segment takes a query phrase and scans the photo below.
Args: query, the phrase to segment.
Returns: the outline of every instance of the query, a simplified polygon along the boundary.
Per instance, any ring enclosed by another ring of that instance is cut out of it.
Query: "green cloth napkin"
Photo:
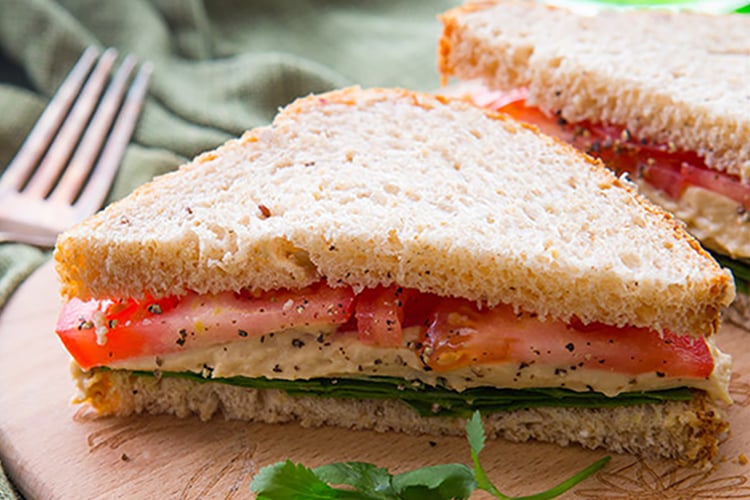
[[[0,165],[7,165],[48,100],[86,46],[116,47],[122,54],[132,52],[142,60],[151,60],[155,69],[144,110],[113,187],[109,201],[122,197],[157,174],[165,173],[200,152],[214,147],[250,128],[268,123],[279,108],[299,96],[353,84],[365,86],[398,86],[427,90],[439,87],[436,65],[436,43],[441,30],[436,16],[460,0],[406,1],[381,0],[353,2],[345,0],[298,1],[284,0],[150,0],[3,0],[0,10]],[[23,279],[48,258],[50,254],[22,244],[0,244],[0,308]],[[0,500],[15,497],[0,471]]]

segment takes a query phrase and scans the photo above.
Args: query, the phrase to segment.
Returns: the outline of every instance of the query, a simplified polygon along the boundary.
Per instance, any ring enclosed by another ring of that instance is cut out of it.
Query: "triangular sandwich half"
[[[706,463],[716,456],[718,436],[727,429],[716,401],[728,401],[729,358],[716,349],[712,335],[719,327],[720,309],[734,297],[732,279],[672,217],[637,194],[634,186],[572,148],[508,118],[469,104],[402,90],[351,88],[298,100],[281,111],[269,127],[255,129],[171,173],[158,178],[59,237],[54,257],[65,301],[57,332],[75,359],[80,398],[103,414],[170,413],[208,418],[219,411],[229,418],[415,433],[462,434],[464,417],[481,409],[489,435],[518,440],[534,439]]]
[[[595,15],[585,15],[531,1],[498,0],[465,4],[442,15],[444,30],[440,45],[440,69],[445,78],[456,77],[471,83],[473,96],[479,103],[510,114],[601,159],[618,173],[627,172],[643,193],[686,223],[689,231],[725,265],[733,271],[739,293],[727,313],[730,320],[750,330],[750,88],[750,16],[738,14],[716,15],[651,10],[633,11],[602,10]]]

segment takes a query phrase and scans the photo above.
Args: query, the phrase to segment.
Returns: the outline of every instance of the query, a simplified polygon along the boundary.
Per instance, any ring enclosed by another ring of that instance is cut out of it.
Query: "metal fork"
[[[43,247],[53,247],[59,233],[99,209],[107,194],[141,111],[152,69],[149,63],[143,63],[131,82],[131,77],[137,66],[136,58],[128,54],[110,80],[110,73],[118,54],[112,47],[103,52],[90,46],[82,55],[56,93],[0,179],[0,242],[21,242]]]

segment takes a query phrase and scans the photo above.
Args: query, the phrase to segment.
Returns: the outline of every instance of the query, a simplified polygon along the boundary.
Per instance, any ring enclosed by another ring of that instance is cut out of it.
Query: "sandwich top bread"
[[[403,91],[361,91],[352,89],[296,102],[279,114],[272,127],[253,130],[150,184],[61,236],[54,256],[66,298],[165,296],[178,294],[305,287],[325,277],[330,284],[362,288],[395,284],[445,296],[458,296],[492,305],[503,302],[566,321],[574,315],[584,323],[596,321],[614,325],[656,326],[684,334],[709,335],[717,329],[718,310],[732,298],[731,279],[669,215],[641,198],[630,185],[570,148],[513,121],[458,103]]]
[[[750,94],[750,16],[642,11],[603,11],[594,16],[584,16],[531,1],[500,1],[468,4],[443,14],[444,31],[440,44],[440,69],[445,78],[481,81],[486,90],[474,94],[478,101],[540,127],[543,131],[567,141],[600,158],[619,173],[627,172],[645,194],[686,223],[690,231],[734,272],[740,294],[729,316],[740,324],[750,325],[750,300],[746,297],[750,278],[750,226],[747,213],[750,208]]]
[[[728,400],[729,358],[717,349],[711,336],[719,328],[720,310],[734,298],[732,279],[670,215],[641,197],[631,184],[571,147],[505,116],[463,102],[401,90],[351,88],[298,100],[282,110],[269,127],[256,129],[157,179],[60,236],[54,256],[66,302],[56,331],[75,359],[81,398],[106,415],[147,411],[210,416],[219,410],[228,417],[411,432],[462,433],[461,417],[478,408],[487,415],[491,435],[597,446],[700,463],[711,460],[726,424],[714,400]]]

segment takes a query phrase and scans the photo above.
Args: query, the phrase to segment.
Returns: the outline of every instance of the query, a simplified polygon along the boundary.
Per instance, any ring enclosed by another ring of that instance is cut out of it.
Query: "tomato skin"
[[[104,364],[100,361],[104,358],[111,359],[108,352],[113,352],[117,345],[113,346],[113,351],[104,350],[98,341],[92,319],[95,313],[113,304],[112,301],[101,302],[93,300],[85,302],[77,299],[71,299],[63,308],[57,322],[56,332],[66,348],[80,366],[86,369]],[[143,348],[139,338],[133,338],[126,352],[138,352]],[[117,343],[120,337],[116,335],[106,340]]]
[[[559,122],[553,118],[549,117],[537,108],[526,106],[524,100],[521,99],[504,104],[500,107],[491,107],[491,109],[507,114],[520,121],[534,125],[543,133],[560,139],[566,142],[572,143],[572,140],[575,135],[573,131],[561,126]]]
[[[713,358],[703,338],[695,339],[689,336],[678,336],[669,332],[660,333],[646,328],[616,327],[596,323],[583,325],[575,321],[568,325],[555,321],[541,321],[531,314],[516,314],[510,306],[504,305],[479,311],[474,303],[459,298],[441,303],[433,313],[429,327],[425,330],[422,340],[421,358],[428,367],[436,371],[447,371],[476,364],[510,362],[532,364],[536,363],[568,370],[584,368],[633,375],[655,373],[659,376],[674,377],[707,378],[713,370]]]
[[[396,285],[386,288],[381,286],[363,290],[357,297],[355,312],[359,340],[366,344],[387,347],[399,347],[402,343],[402,329],[405,307],[410,298],[417,294],[416,290],[405,289]]]
[[[704,169],[689,163],[681,165],[680,172],[687,185],[693,185],[716,191],[741,204],[744,209],[750,209],[750,187],[739,182],[731,176],[712,170]]]
[[[113,326],[125,321],[138,322],[155,314],[164,314],[168,313],[177,307],[181,301],[180,297],[175,296],[164,298],[156,299],[148,295],[141,300],[119,300],[115,301],[107,300],[102,302],[99,308],[104,314],[108,320]]]
[[[159,355],[250,338],[295,327],[338,324],[346,323],[353,314],[354,294],[350,288],[332,288],[322,283],[300,290],[285,290],[256,294],[226,292],[221,294],[202,296],[193,293],[157,301],[152,300],[115,302],[110,300],[84,302],[74,299],[64,306],[55,330],[65,346],[81,367],[85,369],[135,357]],[[97,337],[97,329],[104,329],[104,335]]]

